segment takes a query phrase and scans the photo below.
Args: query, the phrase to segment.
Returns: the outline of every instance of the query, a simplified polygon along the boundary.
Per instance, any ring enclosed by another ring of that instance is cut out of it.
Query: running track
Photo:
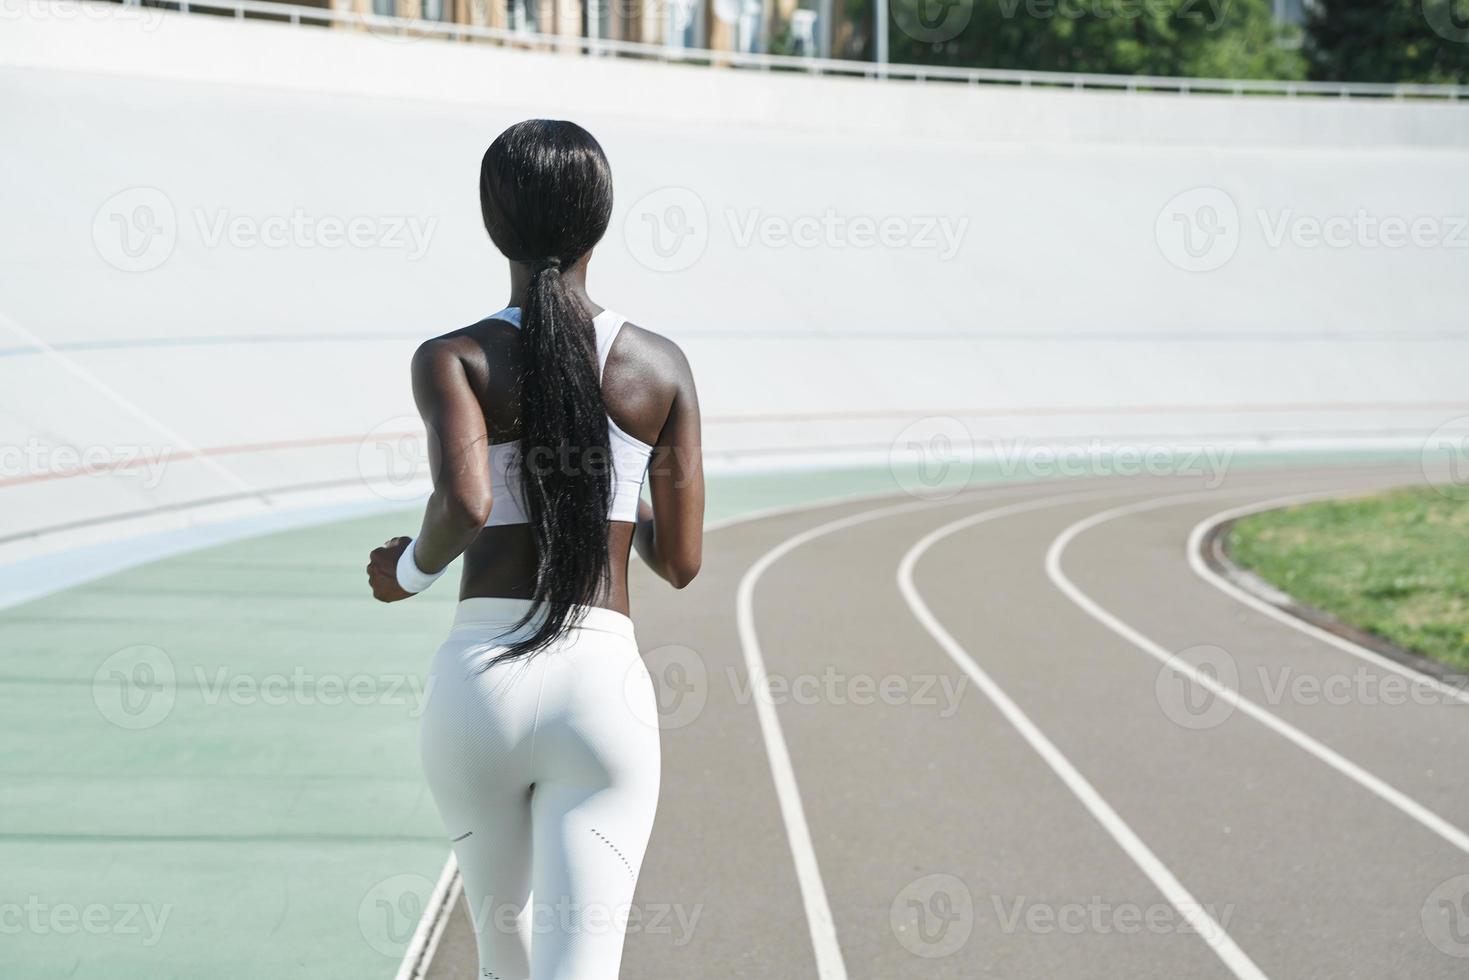
[[[1069,980],[1073,978],[1452,978],[1469,966],[1469,798],[1469,707],[1456,691],[1267,615],[1205,579],[1190,557],[1189,536],[1202,521],[1237,507],[1294,495],[1367,490],[1422,479],[1409,469],[1237,472],[1210,490],[1201,478],[1104,479],[981,488],[939,502],[900,498],[849,502],[762,517],[710,532],[702,577],[682,595],[658,588],[644,568],[635,570],[639,638],[663,699],[664,775],[660,811],[635,903],[644,923],[629,936],[622,976],[650,980],[698,977]],[[429,977],[474,977],[473,943],[461,903],[433,949]],[[747,692],[762,663],[775,695],[764,706]]]

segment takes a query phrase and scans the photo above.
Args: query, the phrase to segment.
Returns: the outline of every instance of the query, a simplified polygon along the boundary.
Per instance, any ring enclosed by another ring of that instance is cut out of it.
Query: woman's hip
[[[423,729],[462,741],[483,739],[512,743],[531,737],[535,731],[560,725],[596,732],[614,732],[632,723],[656,733],[659,717],[652,682],[640,656],[631,620],[621,613],[601,608],[587,608],[579,623],[544,648],[513,660],[495,660],[524,631],[534,630],[534,624],[516,626],[531,606],[526,599],[473,598],[460,601],[450,633],[438,650],[429,671]]]

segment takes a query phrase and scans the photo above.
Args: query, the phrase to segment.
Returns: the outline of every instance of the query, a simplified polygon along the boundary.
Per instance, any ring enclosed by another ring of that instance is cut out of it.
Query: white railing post
[[[875,58],[878,64],[885,67],[889,60],[889,9],[887,0],[875,0],[874,4],[875,34]],[[880,69],[879,77],[883,77]]]

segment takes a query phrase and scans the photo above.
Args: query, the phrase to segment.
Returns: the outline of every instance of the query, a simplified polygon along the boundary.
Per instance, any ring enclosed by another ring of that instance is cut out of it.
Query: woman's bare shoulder
[[[629,369],[643,374],[646,380],[654,380],[679,388],[693,376],[686,354],[679,345],[670,338],[629,321],[624,324],[609,356],[609,373],[616,369]]]
[[[636,437],[651,444],[657,439],[676,401],[693,396],[692,372],[687,358],[679,345],[667,337],[629,322],[623,326],[611,349],[603,375],[603,391],[610,413],[619,426]]]

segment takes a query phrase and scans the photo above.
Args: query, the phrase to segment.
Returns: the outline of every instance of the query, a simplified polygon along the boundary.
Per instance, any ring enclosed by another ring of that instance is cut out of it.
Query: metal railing
[[[511,48],[576,52],[590,56],[619,57],[679,64],[797,72],[809,75],[1030,88],[1200,95],[1260,96],[1395,100],[1417,99],[1456,101],[1469,98],[1469,86],[1372,83],[1344,83],[1122,75],[910,65],[674,47],[660,44],[538,33],[462,23],[441,22],[257,0],[148,0],[148,6],[186,14],[200,12],[326,26],[349,26],[396,37],[427,37],[453,41],[485,41]],[[125,6],[142,6],[141,0],[121,0]]]

